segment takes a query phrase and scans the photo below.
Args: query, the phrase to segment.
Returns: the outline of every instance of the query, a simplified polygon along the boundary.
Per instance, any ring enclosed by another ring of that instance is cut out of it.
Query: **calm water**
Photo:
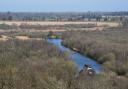
[[[69,49],[70,48],[67,48],[61,44],[62,40],[60,39],[47,39],[47,41],[53,44],[59,48],[62,52],[68,52],[70,56],[69,57],[74,61],[77,66],[78,66],[79,70],[81,70],[85,64],[87,64],[91,65],[94,70],[98,73],[101,71],[101,67],[103,67],[98,63],[92,59],[89,58],[79,53]]]

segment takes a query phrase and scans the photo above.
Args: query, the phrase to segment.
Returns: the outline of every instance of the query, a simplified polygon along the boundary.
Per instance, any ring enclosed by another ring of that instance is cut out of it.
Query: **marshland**
[[[88,13],[52,13],[54,14],[49,13],[43,14],[45,13],[14,13],[9,12],[5,13],[0,13],[0,89],[128,89],[128,17],[127,19],[128,12],[98,13],[99,14],[91,13],[89,16]]]

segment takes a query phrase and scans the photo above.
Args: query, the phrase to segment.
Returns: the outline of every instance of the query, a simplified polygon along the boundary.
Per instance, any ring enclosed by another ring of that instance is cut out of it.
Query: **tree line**
[[[93,20],[100,21],[114,21],[118,19],[122,19],[124,16],[128,16],[128,12],[83,12],[79,13],[75,12],[62,12],[58,13],[60,12],[56,13],[36,13],[32,12],[34,13],[30,12],[32,13],[28,12],[14,12],[16,13],[12,12],[0,12],[0,20],[9,21],[15,20],[20,21],[87,21],[87,20],[89,21]]]

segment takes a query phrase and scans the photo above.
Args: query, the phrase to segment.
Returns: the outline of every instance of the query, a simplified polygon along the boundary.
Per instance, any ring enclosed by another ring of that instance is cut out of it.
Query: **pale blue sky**
[[[3,11],[7,12],[5,11],[21,12],[27,12],[25,11],[30,12],[64,12],[71,11],[76,12],[97,11],[128,11],[128,0],[0,0],[0,12]]]

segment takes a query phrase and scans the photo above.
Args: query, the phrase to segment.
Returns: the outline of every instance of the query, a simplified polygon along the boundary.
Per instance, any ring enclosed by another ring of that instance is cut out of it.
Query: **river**
[[[83,69],[83,67],[85,64],[90,65],[91,65],[91,67],[97,72],[95,73],[100,73],[102,69],[102,68],[101,64],[100,64],[92,59],[87,57],[86,56],[81,54],[66,47],[61,44],[62,40],[60,39],[47,39],[48,42],[53,44],[63,52],[68,52],[69,54],[69,58],[70,58],[74,61],[77,66],[79,70]]]

